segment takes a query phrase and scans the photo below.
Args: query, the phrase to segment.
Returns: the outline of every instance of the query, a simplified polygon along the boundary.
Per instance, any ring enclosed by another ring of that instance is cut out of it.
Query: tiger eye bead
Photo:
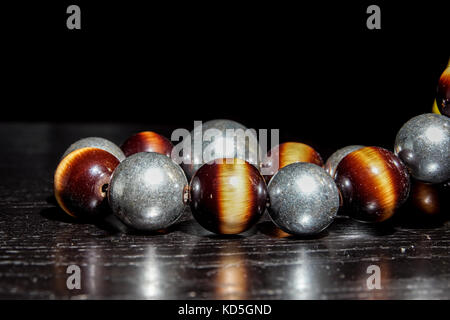
[[[151,131],[143,131],[129,137],[123,144],[121,148],[124,153],[126,157],[128,157],[133,154],[141,152],[154,152],[166,155],[170,158],[173,147],[173,145],[170,140],[161,135]]]
[[[440,112],[443,115],[450,117],[450,62],[449,64],[442,74],[439,80],[438,84],[436,100],[437,105]]]
[[[120,162],[114,155],[104,150],[96,148],[82,148],[74,150],[61,160],[55,172],[54,179],[54,191],[55,197],[59,205],[65,212],[74,217],[87,218],[100,215],[106,212],[107,206],[106,194],[110,181],[113,172]]]
[[[342,159],[337,168],[335,177],[336,183],[341,192],[345,209],[349,209],[349,215],[358,220],[365,222],[380,222],[389,219],[394,213],[407,199],[410,185],[409,176],[407,169],[397,156],[385,149],[378,147],[366,147],[352,152]]]
[[[247,230],[255,224],[261,216],[266,208],[267,196],[267,188],[264,180],[258,170],[254,166],[243,160],[233,159],[220,159],[221,163],[205,164],[197,170],[190,183],[190,205],[194,217],[203,227],[212,232],[219,234],[238,234]]]
[[[279,145],[271,149],[268,153],[266,159],[262,163],[263,174],[267,181],[279,170],[284,167],[292,163],[299,162],[306,162],[315,164],[319,166],[323,166],[323,161],[319,153],[314,149],[308,145],[302,143],[296,142],[287,142]]]
[[[411,181],[411,189],[409,198],[405,205],[405,214],[412,216],[417,219],[428,217],[436,217],[441,216],[448,212],[450,208],[450,189],[444,184],[431,184],[415,180]]]
[[[336,171],[336,169],[338,165],[343,158],[350,153],[359,149],[363,148],[365,146],[359,145],[351,145],[342,148],[333,153],[327,160],[324,166],[324,168],[329,175],[334,178]]]

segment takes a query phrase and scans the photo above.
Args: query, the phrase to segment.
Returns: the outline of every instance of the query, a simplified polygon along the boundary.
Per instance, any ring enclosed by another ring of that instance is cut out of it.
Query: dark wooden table
[[[170,128],[129,124],[62,124],[0,123],[0,298],[51,299],[332,299],[450,299],[450,223],[427,228],[409,228],[392,225],[376,227],[355,222],[345,217],[339,217],[326,232],[313,239],[282,238],[266,215],[257,226],[242,236],[221,238],[203,230],[192,218],[188,209],[181,221],[165,234],[151,235],[132,233],[111,217],[105,222],[94,225],[72,221],[55,205],[52,187],[53,172],[62,153],[71,142],[85,136],[102,136],[120,144],[130,133],[149,128],[167,135]],[[81,290],[67,290],[67,266],[77,264],[81,269]],[[372,264],[380,267],[382,289],[368,290],[366,283],[368,277],[367,268]]]

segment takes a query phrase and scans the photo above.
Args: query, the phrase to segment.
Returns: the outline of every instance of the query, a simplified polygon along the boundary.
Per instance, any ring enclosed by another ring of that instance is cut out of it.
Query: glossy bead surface
[[[170,158],[173,145],[170,140],[163,136],[151,131],[143,131],[131,136],[122,144],[121,148],[126,157],[136,153],[143,152],[154,152],[166,155]]]
[[[348,209],[349,215],[357,220],[368,222],[380,222],[389,219],[395,212],[407,199],[410,185],[409,176],[407,169],[398,157],[388,150],[378,147],[366,147],[352,152],[342,159],[337,168],[335,178],[336,183],[341,192],[345,209]]]
[[[168,227],[174,223],[182,214],[185,207],[184,200],[184,192],[187,185],[187,180],[181,168],[168,157],[159,153],[149,152],[141,152],[130,156],[120,163],[113,174],[108,192],[108,198],[110,206],[114,214],[127,225],[138,230],[149,231],[157,231]]]
[[[249,131],[249,135],[252,139],[246,138],[243,144],[237,137],[239,133],[234,134],[236,135],[227,134],[226,130],[239,130],[244,132],[248,129],[241,124],[235,121],[222,119],[208,121],[202,124],[202,130],[196,129],[192,130],[190,134],[191,140],[191,152],[186,152],[183,156],[183,160],[182,167],[189,180],[202,165],[215,159],[228,158],[241,158],[245,160],[259,168],[259,146],[256,133],[253,131]],[[204,138],[207,131],[215,136],[210,140]],[[194,148],[196,140],[201,144],[201,150]]]
[[[446,213],[450,213],[450,189],[443,184],[433,184],[425,183],[420,181],[414,180],[411,185],[411,189],[409,198],[405,206],[406,208],[405,213],[417,215],[415,217],[426,216],[438,216]]]
[[[205,164],[198,170],[192,179],[190,185],[190,205],[194,217],[203,227],[212,232],[220,234],[238,234],[247,230],[255,224],[261,216],[266,208],[267,196],[267,188],[264,179],[256,168],[247,162],[240,160],[240,162],[235,159],[222,159],[223,163]]]
[[[288,233],[296,235],[307,236],[316,234],[322,231],[332,223],[336,215],[339,208],[339,192],[334,181],[324,169],[314,164],[302,162],[297,162],[284,167],[277,172],[270,181],[268,187],[270,202],[269,212],[272,220],[279,228]]]
[[[417,116],[411,119],[402,126],[396,137],[394,151],[406,165],[409,169],[412,177],[425,182],[434,183],[441,183],[450,180],[450,118],[440,115],[430,113]]]
[[[323,161],[319,153],[314,149],[308,145],[302,143],[296,142],[287,142],[279,145],[273,148],[268,152],[267,156],[262,163],[261,168],[262,166],[264,177],[268,180],[280,169],[286,166],[295,162],[306,162],[315,164],[319,166],[323,166]]]
[[[436,102],[439,110],[441,114],[450,117],[450,66],[448,66],[444,71],[441,76],[438,83],[438,86],[436,98]]]
[[[351,145],[342,148],[333,153],[327,160],[324,166],[324,168],[330,175],[330,176],[334,178],[336,171],[336,169],[341,160],[347,155],[352,152],[360,149],[364,147],[365,146],[359,145]]]
[[[73,151],[61,160],[55,172],[54,179],[54,192],[56,200],[62,209],[71,216],[85,218],[100,215],[107,211],[106,191],[110,182],[111,176],[113,172],[120,162],[117,158],[108,152],[97,148],[81,148]]]
[[[63,155],[61,159],[63,158],[71,152],[78,149],[88,147],[101,149],[106,151],[114,155],[119,161],[123,161],[125,158],[125,156],[121,149],[114,143],[106,139],[99,137],[88,137],[79,140],[70,145]]]

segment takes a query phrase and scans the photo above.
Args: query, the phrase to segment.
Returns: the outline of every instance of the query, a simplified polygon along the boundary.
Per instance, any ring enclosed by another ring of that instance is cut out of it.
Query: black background
[[[281,141],[294,140],[311,144],[324,156],[347,144],[377,145],[392,148],[396,133],[402,124],[414,115],[430,112],[438,80],[450,56],[449,9],[443,2],[377,1],[345,1],[286,4],[277,2],[166,2],[155,5],[136,1],[51,1],[18,1],[0,4],[1,64],[1,104],[0,127],[7,122],[23,122],[23,131],[29,133],[13,137],[3,134],[0,138],[3,147],[2,186],[9,225],[35,246],[35,234],[42,243],[49,239],[50,249],[55,234],[70,237],[86,227],[73,224],[66,234],[56,222],[37,212],[56,209],[44,200],[51,194],[51,173],[65,144],[53,141],[54,152],[49,152],[49,141],[37,142],[29,124],[37,122],[76,123],[119,122],[139,123],[135,127],[160,128],[166,133],[178,127],[191,128],[194,120],[230,118],[254,128],[281,128]],[[393,292],[402,297],[416,278],[431,279],[430,273],[442,275],[443,229],[435,229],[430,242],[424,240],[421,233],[411,232],[405,242],[405,232],[390,238],[366,236],[373,249],[367,251],[365,242],[352,241],[351,248],[362,248],[363,256],[380,256],[388,265],[392,260],[397,263],[390,278],[408,285]],[[392,259],[392,253],[383,249],[389,243],[413,243],[418,250],[410,254],[419,262],[412,264],[407,258]],[[66,7],[71,4],[80,4],[82,12],[82,31],[69,31],[66,27]],[[366,30],[366,7],[374,2],[382,9],[382,30]],[[113,305],[97,309],[103,313],[131,312],[136,306]],[[65,126],[55,126],[49,136],[66,135],[65,142],[76,130],[64,130]],[[29,308],[11,304],[15,314],[27,311],[36,313],[36,305]],[[41,254],[24,247],[23,260]],[[54,306],[43,305],[47,314],[61,315]],[[176,308],[156,302],[156,306],[167,309],[164,314],[172,314]],[[58,306],[62,309],[85,313],[86,308]],[[140,304],[150,316],[155,314],[153,308]],[[371,307],[371,312],[386,312],[386,308]],[[319,310],[346,310],[350,308],[329,307]],[[351,260],[344,270],[355,270]],[[35,270],[48,269],[48,265],[40,264]],[[349,258],[360,258],[358,249]],[[409,306],[402,308],[402,312],[416,310]],[[295,310],[305,310],[294,301]],[[93,131],[91,125],[79,132]],[[13,287],[18,278],[11,275]],[[285,305],[275,310],[286,310]]]
[[[191,129],[194,121],[221,118],[233,119],[253,128],[281,128],[281,141],[295,140],[311,144],[320,150],[322,145],[331,150],[348,144],[378,145],[391,148],[397,131],[404,122],[415,115],[431,111],[437,82],[449,59],[450,28],[448,7],[439,2],[381,1],[292,3],[225,1],[203,2],[165,2],[161,4],[146,4],[136,1],[74,1],[18,2],[2,6],[3,62],[3,121],[108,122],[135,122],[147,124],[150,131],[153,124]],[[66,7],[77,3],[81,8],[82,30],[67,30],[66,25]],[[381,6],[381,30],[366,29],[367,7],[370,3]]]

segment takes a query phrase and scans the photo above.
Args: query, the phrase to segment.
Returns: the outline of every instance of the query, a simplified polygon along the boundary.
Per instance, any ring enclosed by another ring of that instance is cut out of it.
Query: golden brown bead
[[[368,222],[380,222],[386,220],[391,217],[394,213],[406,200],[408,196],[410,184],[408,171],[400,159],[391,152],[385,149],[378,147],[365,147],[349,154],[341,160],[337,168],[335,177],[336,183],[341,192],[345,209],[349,209],[349,215],[358,220]]]
[[[154,152],[166,155],[170,158],[173,145],[170,140],[161,135],[151,131],[144,131],[136,134],[128,138],[123,144],[121,148],[124,153],[126,157],[139,152]]]
[[[267,173],[263,173],[267,181],[280,169],[292,163],[297,162],[306,162],[316,164],[320,166],[323,166],[323,161],[319,153],[314,149],[308,145],[302,143],[296,142],[285,142],[271,149],[268,153],[267,158],[263,161],[262,166]],[[278,164],[273,162],[278,159]]]
[[[101,149],[93,148],[82,148],[71,152],[61,160],[54,174],[54,191],[55,197],[59,205],[65,212],[74,217],[91,217],[100,215],[106,212],[108,207],[107,205],[106,194],[111,177],[114,170],[120,162],[117,158],[108,152]]]
[[[192,179],[190,185],[190,204],[194,217],[202,226],[210,231],[220,234],[237,234],[245,231],[255,224],[266,208],[267,196],[267,188],[264,179],[256,168],[252,165],[242,160],[234,159],[221,159],[223,163],[205,164],[198,170]]]

